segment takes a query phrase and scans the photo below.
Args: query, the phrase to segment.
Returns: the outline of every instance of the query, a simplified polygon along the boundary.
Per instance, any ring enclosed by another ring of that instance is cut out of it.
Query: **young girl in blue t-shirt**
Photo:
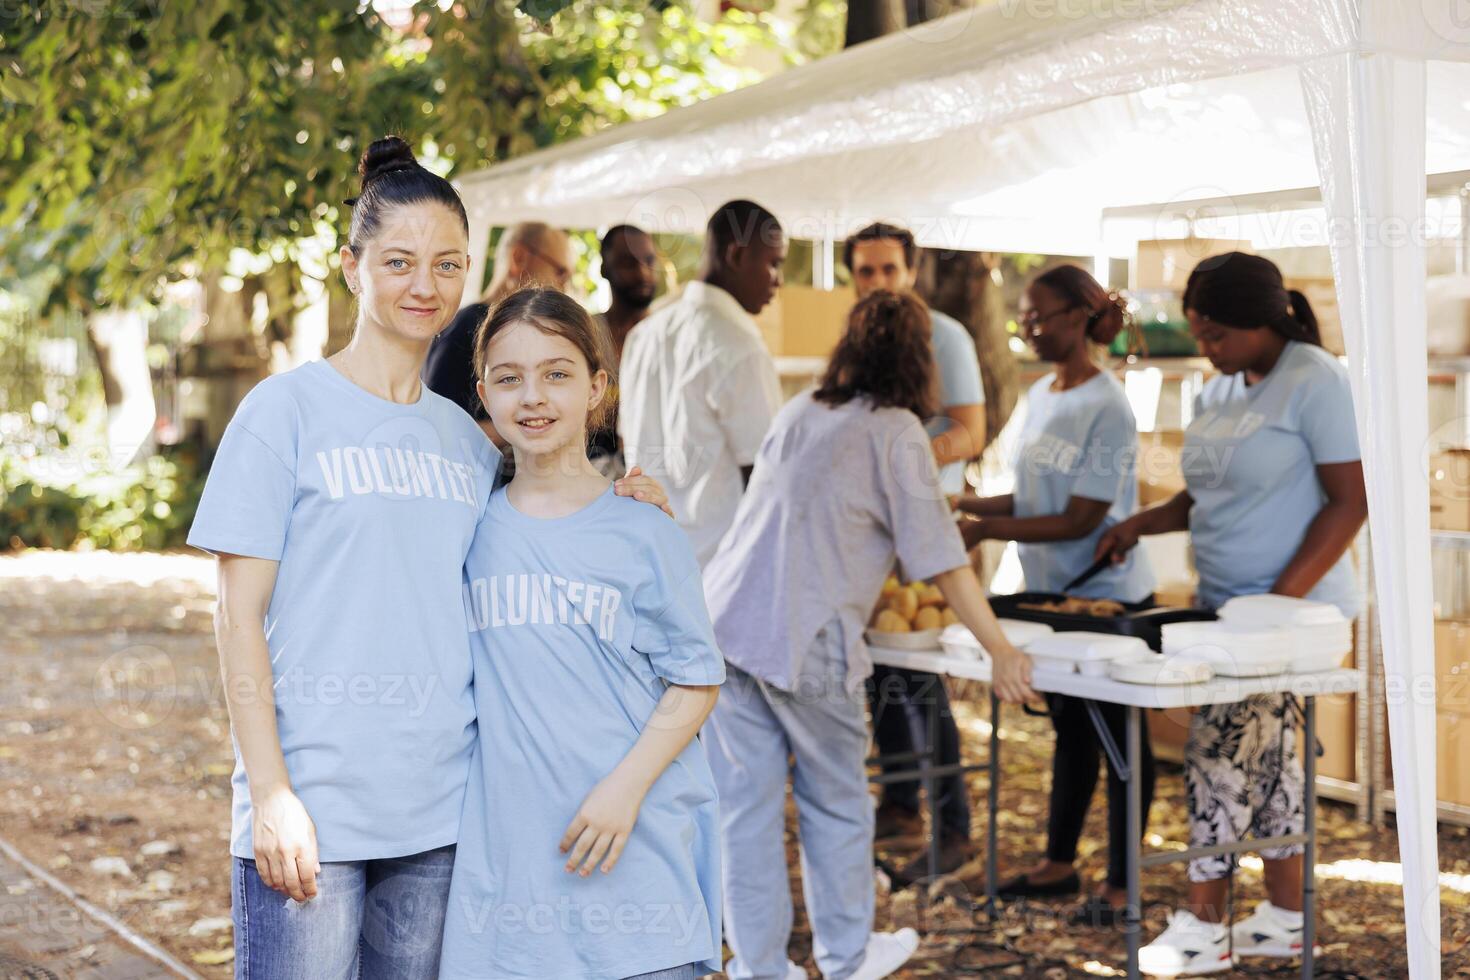
[[[469,646],[461,626],[461,569],[500,463],[500,453],[463,408],[425,388],[419,378],[430,343],[461,303],[470,246],[465,208],[451,184],[418,164],[405,140],[392,136],[372,143],[360,162],[362,185],[341,254],[341,271],[357,303],[354,334],[343,351],[264,380],[242,402],[222,437],[188,541],[217,556],[219,591],[215,630],[236,758],[230,840],[235,957],[237,975],[263,980],[308,976],[325,980],[432,980],[437,977],[450,870],[476,735]],[[620,490],[657,505],[665,495],[646,478],[631,474]]]
[[[715,784],[696,734],[714,705],[725,670],[706,611],[698,564],[683,532],[661,512],[617,497],[587,457],[588,433],[607,415],[611,366],[608,339],[577,303],[554,289],[527,288],[495,308],[475,341],[475,364],[481,396],[492,422],[515,452],[515,478],[492,495],[465,560],[464,601],[472,650],[479,731],[455,860],[441,969],[443,978],[551,978],[575,980],[644,977],[677,980],[720,970],[720,881]]]

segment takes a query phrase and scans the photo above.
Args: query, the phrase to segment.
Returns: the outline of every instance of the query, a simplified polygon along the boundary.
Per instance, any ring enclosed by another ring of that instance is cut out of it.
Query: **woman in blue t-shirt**
[[[1348,548],[1367,517],[1367,509],[1349,380],[1340,362],[1321,347],[1315,317],[1304,295],[1286,289],[1277,266],[1258,256],[1232,252],[1205,260],[1191,274],[1182,300],[1191,332],[1218,372],[1200,392],[1182,452],[1186,490],[1105,532],[1096,553],[1125,556],[1143,535],[1189,530],[1203,605],[1216,607],[1235,596],[1271,593],[1329,602],[1353,616],[1357,603]],[[1193,715],[1185,754],[1193,848],[1303,832],[1306,785],[1299,756],[1296,700],[1283,695],[1260,695],[1235,704],[1206,706]],[[1234,856],[1212,856],[1190,862],[1188,904],[1172,915],[1168,929],[1140,954],[1143,971],[1164,976],[1229,970],[1233,954],[1290,957],[1302,953],[1302,846],[1263,849],[1268,900],[1228,932],[1222,923]]]
[[[448,182],[418,165],[405,141],[392,136],[372,143],[360,162],[361,189],[341,257],[343,275],[359,302],[356,330],[345,350],[260,382],[243,401],[221,440],[188,542],[219,556],[216,633],[236,755],[231,840],[236,972],[260,980],[284,977],[432,978],[436,976],[450,871],[476,730],[470,659],[460,595],[462,564],[500,463],[500,454],[463,409],[423,387],[419,377],[429,343],[459,306],[468,262],[466,210]],[[621,490],[663,502],[658,486],[643,480]]]
[[[1136,456],[1138,443],[1136,421],[1121,384],[1094,358],[1094,345],[1109,345],[1125,325],[1125,302],[1076,265],[1060,265],[1035,278],[1022,294],[1020,314],[1021,331],[1040,357],[1055,369],[1030,387],[1025,422],[1015,456],[1013,493],[989,498],[963,497],[958,507],[977,518],[965,526],[967,542],[985,539],[1016,540],[1028,591],[1058,592],[1093,563],[1096,543],[1108,529],[1131,515],[1137,504]],[[1055,694],[1046,697],[1057,737],[1053,760],[1046,857],[1036,867],[1003,883],[999,893],[1010,898],[1071,895],[1082,887],[1075,868],[1076,852],[1097,779],[1101,752],[1086,706],[1081,699]],[[1126,786],[1108,764],[1109,843],[1107,876],[1095,895],[1073,915],[1075,924],[1112,925],[1126,903]],[[1071,591],[1075,595],[1137,603],[1151,598],[1155,583],[1145,555],[1134,553]],[[1152,799],[1154,772],[1146,732],[1141,770],[1144,817]],[[1102,714],[1118,744],[1123,744],[1126,721],[1123,707],[1101,703]]]
[[[726,672],[706,609],[699,567],[687,535],[663,513],[613,495],[611,483],[588,460],[589,430],[606,423],[613,362],[610,339],[578,303],[554,289],[526,288],[495,307],[474,345],[478,389],[490,420],[515,453],[516,476],[491,496],[464,565],[465,618],[470,632],[479,731],[463,813],[445,929],[441,978],[684,979],[721,970],[720,856],[715,781],[696,735],[715,702]]]

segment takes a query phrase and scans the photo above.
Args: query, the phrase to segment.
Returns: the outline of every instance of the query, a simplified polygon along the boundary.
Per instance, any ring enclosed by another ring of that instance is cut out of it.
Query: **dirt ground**
[[[0,560],[0,714],[0,836],[85,897],[207,978],[230,976],[231,939],[227,858],[231,756],[211,631],[212,565],[189,555],[70,555],[45,552]],[[1052,978],[1113,975],[1123,956],[1122,935],[1074,929],[1057,916],[1063,906],[1032,905],[987,924],[971,914],[963,885],[954,884],[930,908],[920,909],[913,891],[890,896],[880,885],[879,926],[923,925],[926,944],[900,977],[963,976],[988,967],[991,975]],[[1318,975],[1391,979],[1407,975],[1396,840],[1391,826],[1377,831],[1356,821],[1352,808],[1325,803],[1321,810],[1320,940],[1325,948]],[[1046,722],[1009,711],[1003,718],[1005,773],[1000,827],[1002,872],[1032,861],[1043,846],[1050,744]],[[1470,834],[1447,825],[1440,830],[1444,976],[1470,976]],[[1186,832],[1181,773],[1165,765],[1149,827],[1154,847],[1181,847]],[[0,899],[0,955],[25,951],[37,900],[31,887],[11,886]],[[1145,872],[1146,933],[1153,935],[1183,891],[1182,867],[1169,866]],[[976,762],[989,740],[979,692],[961,691],[957,712]],[[1104,806],[1099,791],[1080,856],[1086,877],[1101,874]],[[97,943],[52,951],[71,973],[96,975]],[[1262,896],[1258,862],[1248,862],[1237,879],[1236,898],[1248,906]],[[811,970],[809,935],[801,921],[791,954]],[[983,814],[984,776],[970,781],[977,812]],[[1240,973],[1290,974],[1259,961]]]

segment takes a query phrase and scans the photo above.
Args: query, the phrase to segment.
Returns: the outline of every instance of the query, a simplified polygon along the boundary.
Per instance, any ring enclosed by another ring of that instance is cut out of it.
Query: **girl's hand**
[[[1003,701],[1009,703],[1021,703],[1027,701],[1039,701],[1038,696],[1031,686],[1032,676],[1032,663],[1030,658],[1014,648],[992,654],[994,663],[992,682],[996,694]]]
[[[600,861],[603,874],[610,872],[619,859],[637,819],[643,794],[614,774],[600,781],[587,796],[560,841],[559,848],[563,854],[570,852],[565,871],[587,877]]]
[[[614,483],[615,493],[622,496],[631,496],[638,500],[657,506],[672,518],[675,516],[669,505],[666,491],[657,480],[644,474],[641,467],[635,466],[621,479]]]
[[[317,896],[316,876],[320,869],[314,824],[300,800],[288,787],[268,792],[262,800],[255,800],[252,807],[253,845],[257,871],[266,885],[301,903]]]
[[[1100,537],[1095,548],[1094,559],[1099,559],[1106,555],[1111,555],[1114,564],[1124,561],[1126,556],[1138,543],[1140,535],[1138,522],[1135,515],[1107,529]]]

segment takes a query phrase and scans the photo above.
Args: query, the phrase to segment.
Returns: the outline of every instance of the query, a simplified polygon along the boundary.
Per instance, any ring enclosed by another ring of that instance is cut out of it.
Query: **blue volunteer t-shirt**
[[[378,398],[353,383],[323,360],[261,381],[242,402],[220,443],[188,541],[206,551],[275,560],[280,564],[264,625],[271,657],[279,737],[292,786],[315,823],[321,861],[365,860],[411,854],[455,842],[475,733],[471,667],[460,596],[461,568],[501,455],[462,409],[425,388],[416,404],[399,404]],[[253,857],[250,794],[237,748],[233,779],[232,854]]]
[[[536,519],[517,512],[503,489],[493,494],[466,561],[463,613],[470,632],[480,729],[461,825],[444,935],[441,978],[556,980],[606,980],[695,964],[700,975],[721,970],[720,864],[716,789],[701,742],[694,739],[651,788],[619,863],[607,875],[596,869],[587,879],[567,872],[558,844],[588,793],[622,761],[653,717],[668,684],[718,685],[726,674],[706,609],[699,567],[684,531],[659,510],[609,490],[584,509],[560,519]]]
[[[1073,496],[1110,503],[1104,521],[1088,536],[1070,541],[1017,544],[1027,590],[1057,592],[1092,564],[1097,541],[1108,528],[1127,518],[1136,509],[1138,439],[1135,419],[1121,384],[1106,370],[1068,391],[1052,391],[1053,373],[1035,383],[1028,393],[1027,412],[1014,463],[1013,515],[1020,518],[1063,514]],[[1072,591],[1079,596],[1137,602],[1153,594],[1154,578],[1146,555],[1137,547],[1130,551],[1125,561],[1105,569]]]
[[[1194,418],[1187,430],[1181,459],[1188,492],[1194,501],[1189,520],[1202,605],[1217,607],[1234,596],[1267,593],[1296,553],[1326,499],[1314,467],[1360,460],[1349,378],[1335,356],[1314,345],[1288,342],[1273,369],[1255,385],[1246,385],[1244,373],[1210,378],[1196,400]],[[1354,615],[1358,601],[1350,553],[1345,553],[1306,597],[1337,605],[1347,616]]]
[[[973,338],[960,322],[937,310],[931,310],[931,339],[938,378],[941,410],[964,405],[984,405],[985,399],[977,352]],[[964,475],[965,461],[946,464],[940,471],[940,487],[946,495],[961,494],[965,488]],[[941,411],[940,415],[925,422],[926,433],[933,439],[956,425]]]

